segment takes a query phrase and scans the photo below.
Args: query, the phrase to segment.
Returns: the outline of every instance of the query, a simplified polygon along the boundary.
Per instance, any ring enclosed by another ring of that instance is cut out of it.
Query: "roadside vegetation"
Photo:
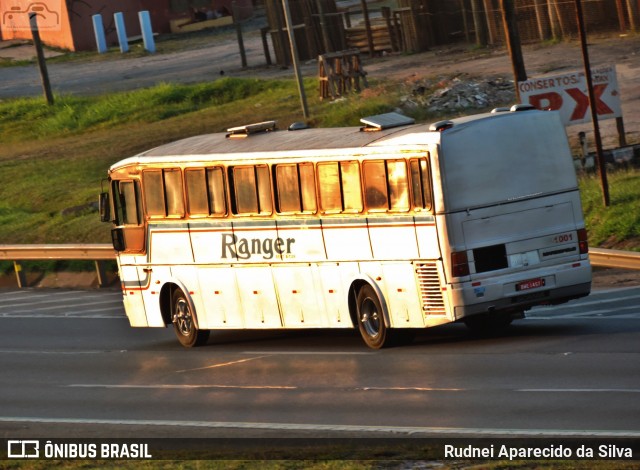
[[[273,119],[283,128],[302,118],[295,81],[224,78],[210,83],[191,85],[160,84],[152,88],[92,97],[57,96],[55,105],[47,106],[41,97],[0,101],[0,189],[0,239],[3,244],[32,243],[109,243],[109,226],[98,221],[96,200],[109,166],[118,160],[167,142],[198,134],[223,131],[232,126]],[[598,177],[588,174],[582,177],[583,201],[591,244],[617,248],[640,250],[640,172],[636,169],[610,171],[611,208],[603,208]],[[400,99],[398,87],[390,84],[374,84],[362,93],[336,102],[321,101],[318,97],[316,80],[309,79],[305,81],[313,127],[358,126],[360,117],[392,111]],[[425,115],[418,115],[417,120],[436,119]]]

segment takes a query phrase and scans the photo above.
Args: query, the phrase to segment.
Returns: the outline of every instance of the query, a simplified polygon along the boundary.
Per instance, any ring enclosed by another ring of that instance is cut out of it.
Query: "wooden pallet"
[[[351,92],[360,92],[362,87],[367,87],[366,74],[361,65],[359,49],[345,51],[329,53],[320,55],[318,61],[319,71],[318,73],[319,77],[320,99],[335,99]]]

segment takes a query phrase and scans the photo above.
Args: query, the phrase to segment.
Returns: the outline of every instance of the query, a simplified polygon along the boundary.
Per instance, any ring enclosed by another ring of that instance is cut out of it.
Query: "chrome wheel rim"
[[[380,324],[381,318],[375,303],[372,299],[368,298],[361,304],[360,320],[366,333],[369,337],[374,338],[378,336],[380,332]]]
[[[179,332],[184,336],[190,336],[192,329],[192,317],[190,311],[189,305],[185,299],[181,298],[182,299],[178,299],[175,305],[174,322]]]

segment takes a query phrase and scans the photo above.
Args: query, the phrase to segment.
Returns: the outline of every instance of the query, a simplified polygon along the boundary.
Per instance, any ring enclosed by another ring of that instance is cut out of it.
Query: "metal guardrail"
[[[21,261],[30,260],[89,260],[94,261],[99,286],[105,286],[106,274],[104,268],[103,261],[116,259],[116,253],[112,245],[108,244],[77,244],[73,245],[69,244],[44,244],[42,245],[0,245],[0,260],[6,260],[13,261],[18,287],[21,288],[26,285],[26,278],[22,266]]]
[[[6,260],[13,261],[19,288],[26,284],[23,270],[20,261],[31,260],[90,260],[94,261],[98,278],[98,285],[103,286],[106,278],[102,261],[116,259],[116,254],[111,244],[78,244],[74,245],[64,244],[56,245],[45,244],[41,245],[0,245],[0,260]],[[596,248],[589,248],[589,255],[592,266],[612,268],[631,269],[640,270],[640,252],[635,252]]]
[[[599,248],[589,248],[589,255],[592,266],[612,268],[631,269],[640,270],[640,252],[635,252],[615,250]]]

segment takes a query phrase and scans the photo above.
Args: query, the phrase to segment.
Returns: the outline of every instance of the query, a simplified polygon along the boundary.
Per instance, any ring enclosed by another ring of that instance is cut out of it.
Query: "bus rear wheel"
[[[374,289],[369,285],[364,285],[358,292],[356,300],[357,310],[357,320],[360,333],[367,346],[373,349],[378,349],[391,345],[391,341],[392,331],[385,325],[382,306],[380,301]]]
[[[209,330],[200,330],[196,327],[194,313],[186,296],[182,290],[178,288],[174,292],[172,298],[172,308],[171,315],[172,321],[177,338],[182,345],[189,348],[202,345],[207,342],[209,335]]]

